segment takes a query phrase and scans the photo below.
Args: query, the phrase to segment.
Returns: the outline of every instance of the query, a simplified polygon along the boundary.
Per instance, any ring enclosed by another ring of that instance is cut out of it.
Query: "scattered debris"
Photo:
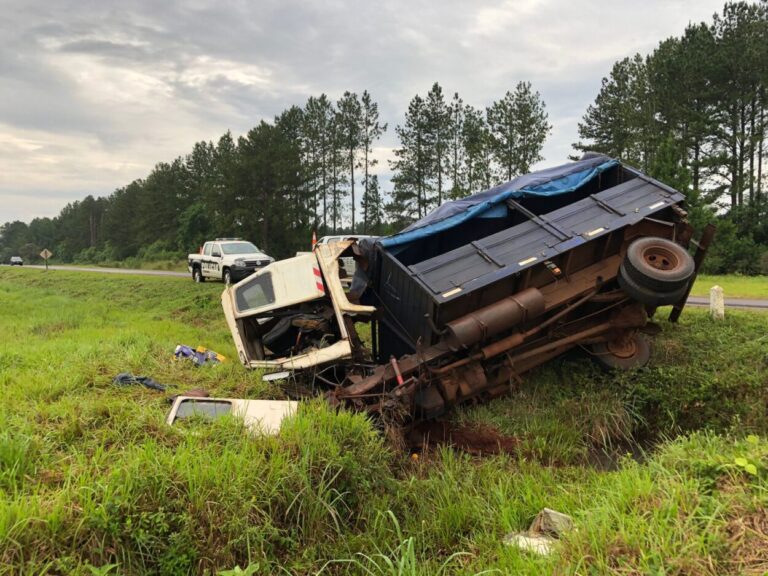
[[[528,531],[524,533],[510,533],[504,539],[505,544],[516,546],[522,550],[533,552],[540,555],[547,555],[553,552],[557,541],[567,532],[573,529],[573,519],[567,515],[545,507],[534,519]]]
[[[516,546],[522,550],[533,552],[540,555],[548,555],[553,552],[554,544],[557,540],[545,535],[536,535],[530,536],[523,534],[513,533],[504,538],[505,544]]]
[[[112,383],[119,386],[143,385],[148,388],[163,392],[170,386],[161,384],[150,377],[144,376],[135,376],[130,373],[120,373],[113,379]]]
[[[573,529],[573,519],[567,515],[545,507],[535,518],[530,528],[530,533],[545,534],[556,538],[560,538],[565,533]]]
[[[172,425],[189,418],[200,417],[210,419],[215,419],[230,414],[243,419],[245,425],[252,433],[277,434],[283,419],[295,413],[299,402],[291,401],[255,400],[224,398],[205,398],[185,396],[177,396],[174,401],[167,418],[167,424]]]
[[[194,348],[184,345],[177,345],[174,352],[175,359],[180,359],[184,358],[192,360],[193,363],[199,366],[208,363],[216,364],[228,361],[226,357],[216,352],[201,346]]]

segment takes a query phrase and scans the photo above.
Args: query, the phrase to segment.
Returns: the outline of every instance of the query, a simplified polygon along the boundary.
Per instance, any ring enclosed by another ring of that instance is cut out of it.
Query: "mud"
[[[481,425],[473,427],[458,425],[448,421],[437,420],[422,422],[414,426],[406,435],[406,441],[410,451],[422,451],[442,445],[446,445],[473,455],[514,454],[517,450],[520,441],[514,437],[502,435],[497,429],[487,425]]]

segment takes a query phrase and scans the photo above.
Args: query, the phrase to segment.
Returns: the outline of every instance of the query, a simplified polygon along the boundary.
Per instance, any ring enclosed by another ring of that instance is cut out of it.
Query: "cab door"
[[[211,276],[210,270],[211,266],[211,257],[213,246],[213,242],[207,242],[204,246],[203,255],[201,263],[201,268],[203,276],[207,277]]]
[[[218,243],[214,243],[212,247],[212,251],[210,260],[209,277],[220,278],[222,273],[221,265],[222,257],[221,245]]]

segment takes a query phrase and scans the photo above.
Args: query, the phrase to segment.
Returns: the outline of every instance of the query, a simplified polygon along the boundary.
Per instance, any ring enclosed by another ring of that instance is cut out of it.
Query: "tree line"
[[[681,36],[663,40],[650,55],[627,57],[615,63],[578,127],[580,141],[573,145],[577,151],[595,150],[621,159],[686,193],[693,222],[699,228],[708,221],[716,221],[718,231],[714,249],[706,261],[706,268],[715,272],[768,273],[768,199],[765,169],[768,92],[768,1],[757,3],[737,2],[725,4],[721,14],[715,14],[711,23],[690,24]]]
[[[228,131],[215,142],[197,142],[188,155],[157,164],[146,178],[137,180],[104,197],[89,197],[66,205],[56,218],[36,218],[28,224],[17,221],[0,226],[0,256],[5,261],[14,253],[32,260],[46,246],[62,261],[100,262],[132,259],[176,259],[213,237],[230,236],[250,239],[275,257],[283,257],[308,248],[313,230],[319,235],[340,233],[381,234],[393,232],[424,214],[445,199],[463,196],[528,170],[538,159],[549,128],[543,100],[523,81],[516,88],[484,111],[465,105],[457,93],[449,105],[436,82],[426,96],[413,97],[403,125],[395,128],[400,144],[391,163],[395,190],[390,194],[382,192],[374,146],[389,127],[379,117],[378,106],[369,93],[346,92],[335,102],[325,94],[309,98],[303,107],[292,106],[270,121],[263,121],[238,139]]]
[[[188,155],[155,166],[148,176],[104,196],[70,203],[54,218],[36,218],[28,224],[16,221],[0,225],[0,257],[4,262],[14,253],[30,258],[47,246],[63,261],[91,261],[176,258],[214,236],[247,237],[278,258],[307,248],[312,233],[388,234],[401,229],[446,200],[462,197],[526,173],[540,160],[542,147],[551,129],[544,101],[528,82],[521,82],[486,108],[466,104],[457,92],[448,98],[438,83],[410,100],[402,122],[393,129],[399,143],[388,163],[391,185],[381,184],[376,145],[390,125],[382,120],[372,94],[347,92],[335,101],[324,95],[310,97],[302,107],[295,105],[236,139],[229,131],[215,142],[198,142]],[[768,195],[765,169],[768,86],[768,1],[728,3],[709,23],[690,24],[679,37],[664,39],[647,57],[639,54],[616,61],[578,126],[579,141],[572,145],[577,152],[600,151],[637,167],[685,193],[693,223],[699,229],[708,222],[717,221],[718,237],[705,266],[712,272],[768,273]]]

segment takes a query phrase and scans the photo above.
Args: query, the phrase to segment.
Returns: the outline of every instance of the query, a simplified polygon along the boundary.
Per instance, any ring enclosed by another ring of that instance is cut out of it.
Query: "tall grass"
[[[176,343],[201,344],[234,358],[234,349],[217,302],[221,285],[196,285],[186,279],[121,277],[31,270],[0,270],[0,489],[0,574],[533,574],[727,574],[760,573],[767,565],[768,447],[766,440],[766,315],[733,313],[725,323],[712,324],[703,312],[687,312],[680,327],[664,326],[650,368],[618,377],[604,374],[578,353],[553,362],[532,375],[507,398],[456,412],[455,418],[466,425],[489,424],[520,439],[517,454],[477,458],[444,447],[427,451],[417,460],[388,445],[364,415],[332,410],[321,400],[304,403],[276,437],[251,436],[235,418],[171,429],[164,424],[167,395],[202,386],[217,395],[278,399],[283,393],[234,363],[198,368],[171,358]],[[534,556],[502,543],[507,532],[524,530],[543,506],[573,515],[578,529],[566,536],[553,556]],[[171,387],[168,393],[112,386],[112,376],[121,371],[150,375]],[[667,438],[642,458],[616,457],[638,440]],[[612,466],[593,466],[595,451],[613,452]]]

